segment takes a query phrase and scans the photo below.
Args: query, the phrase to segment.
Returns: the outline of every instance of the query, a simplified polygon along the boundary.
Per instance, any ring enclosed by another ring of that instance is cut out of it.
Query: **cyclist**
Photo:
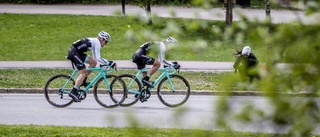
[[[177,42],[178,41],[174,38],[169,36],[165,40],[152,42],[147,42],[141,45],[139,49],[136,51],[132,57],[133,62],[136,63],[138,69],[143,71],[142,72],[143,77],[142,81],[144,84],[150,87],[152,86],[152,82],[149,81],[150,77],[157,71],[161,64],[162,63],[166,64],[167,65],[174,66],[176,69],[180,67],[176,62],[167,61],[165,58],[166,45],[167,45],[170,43],[176,44]],[[152,46],[153,45],[158,45],[159,50],[158,55],[158,60],[155,60],[153,57],[147,56],[148,52]],[[147,65],[153,65],[149,72],[147,71],[146,66]]]
[[[250,82],[252,82],[254,78],[259,79],[260,79],[259,73],[258,73],[257,69],[259,62],[255,55],[251,52],[251,50],[250,46],[244,46],[242,50],[241,51],[237,51],[236,56],[236,60],[233,66],[235,69],[235,71],[236,73],[238,69],[239,71],[241,80],[244,81],[245,81],[248,76],[250,78]]]
[[[80,102],[80,101],[77,96],[77,93],[81,85],[82,86],[86,86],[90,83],[86,81],[87,77],[90,73],[90,71],[87,71],[86,68],[85,63],[89,64],[88,68],[92,68],[96,66],[98,61],[102,64],[108,65],[113,67],[117,67],[116,66],[115,62],[106,60],[100,56],[100,51],[101,47],[105,46],[110,40],[111,38],[109,34],[107,32],[101,31],[96,38],[85,38],[75,41],[72,45],[68,52],[68,59],[69,59],[73,62],[80,73],[79,77],[77,78],[74,86],[72,90],[69,94],[70,97],[76,102]],[[86,54],[84,53],[88,51],[88,50],[92,51],[93,58]]]

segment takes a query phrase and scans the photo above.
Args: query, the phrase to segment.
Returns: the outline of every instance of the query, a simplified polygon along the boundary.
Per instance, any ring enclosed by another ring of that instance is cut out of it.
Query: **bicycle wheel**
[[[135,76],[130,74],[124,74],[119,76],[125,83],[127,86],[127,93],[125,101],[120,104],[120,106],[127,107],[134,105],[139,100],[141,95],[140,92],[142,89],[141,83],[140,82],[138,78],[135,78]]]
[[[72,89],[75,83],[75,82],[72,78],[67,84],[67,82],[70,77],[70,76],[62,74],[60,74],[52,77],[46,82],[44,90],[44,94],[47,101],[52,105],[56,107],[64,107],[68,106],[73,103],[73,100],[68,95]],[[66,85],[63,90],[62,88],[65,83]]]
[[[188,99],[190,95],[190,87],[188,81],[183,77],[179,75],[177,75],[173,74],[175,75],[170,75],[170,79],[169,79],[166,77],[161,80],[158,86],[157,90],[157,94],[160,101],[165,105],[169,107],[177,107],[183,105]],[[172,85],[170,83],[171,81]]]
[[[118,77],[114,75],[106,75],[108,83],[110,86],[111,91],[108,90],[108,87],[104,80],[104,78],[102,77],[97,81],[93,89],[94,97],[98,104],[106,108],[112,108],[116,107],[125,100],[125,96],[127,91],[126,86],[123,80]]]

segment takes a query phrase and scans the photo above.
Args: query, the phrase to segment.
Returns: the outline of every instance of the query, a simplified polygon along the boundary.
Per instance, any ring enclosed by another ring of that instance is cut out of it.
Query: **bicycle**
[[[190,95],[190,86],[187,80],[183,77],[174,73],[179,72],[179,68],[177,69],[176,69],[172,66],[163,65],[165,66],[163,68],[159,68],[158,71],[162,71],[162,72],[155,81],[152,85],[151,87],[148,87],[142,83],[142,70],[138,70],[138,71],[135,75],[129,74],[123,74],[118,76],[123,80],[124,80],[127,85],[127,93],[126,98],[124,102],[120,103],[120,106],[127,107],[131,106],[138,102],[139,99],[142,103],[146,101],[151,96],[151,92],[150,92],[158,83],[157,91],[157,95],[160,101],[160,102],[169,107],[177,107],[183,105],[188,99]]]
[[[113,75],[109,75],[114,71],[115,68],[105,65],[100,65],[100,67],[92,68],[87,68],[88,71],[94,71],[99,72],[93,79],[84,89],[80,89],[77,96],[80,100],[84,100],[87,96],[87,93],[94,83],[93,91],[94,97],[97,103],[103,107],[108,108],[112,108],[116,107],[125,100],[125,96],[127,91],[124,81],[117,76]],[[44,92],[46,100],[52,105],[59,108],[66,107],[70,105],[74,102],[71,97],[68,96],[74,85],[76,81],[72,78],[76,78],[78,70],[77,70],[72,62],[71,62],[73,70],[71,75],[60,74],[52,76],[45,84]]]

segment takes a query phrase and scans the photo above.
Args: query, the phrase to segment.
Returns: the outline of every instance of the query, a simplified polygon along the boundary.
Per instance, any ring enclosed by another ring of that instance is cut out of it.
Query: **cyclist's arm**
[[[102,64],[108,65],[108,60],[105,59],[101,57],[100,53],[101,47],[100,42],[98,41],[92,41],[92,53],[94,57],[94,59],[101,63]]]
[[[161,63],[163,63],[167,65],[173,65],[173,63],[172,62],[165,59],[166,44],[165,46],[164,42],[159,42],[158,46],[159,44],[159,48],[158,59]]]

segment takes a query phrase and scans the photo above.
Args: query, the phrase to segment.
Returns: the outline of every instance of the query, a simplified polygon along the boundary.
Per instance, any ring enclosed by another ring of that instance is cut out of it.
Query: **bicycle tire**
[[[125,100],[125,96],[127,91],[126,86],[124,81],[117,76],[113,75],[106,75],[107,78],[111,89],[113,91],[108,91],[108,88],[104,82],[104,78],[102,77],[95,83],[93,91],[94,97],[97,103],[102,106],[106,108],[112,108],[116,107]]]
[[[170,75],[170,79],[175,90],[174,92],[172,91],[167,77],[163,78],[160,82],[157,89],[157,94],[160,101],[160,102],[169,107],[177,107],[183,105],[188,99],[190,95],[190,86],[187,80],[183,77],[179,75],[173,74],[174,75]]]
[[[44,90],[44,94],[46,99],[49,103],[50,104],[56,107],[63,108],[61,107],[66,107],[72,104],[73,102],[72,97],[71,99],[68,95],[69,92],[61,92],[61,88],[66,82],[70,77],[70,76],[62,74],[58,74],[53,76],[46,82]],[[76,82],[72,79],[71,78],[71,82],[68,83],[66,87],[68,91],[71,91],[75,83]]]
[[[124,107],[128,107],[133,105],[139,101],[140,99],[142,87],[142,85],[138,78],[135,78],[135,76],[130,74],[123,74],[118,76],[126,83],[127,87],[127,93],[125,101],[120,104],[120,106]],[[131,86],[129,87],[128,88],[128,84],[131,82],[133,82]],[[133,91],[138,91],[139,93],[140,94],[133,93]]]

